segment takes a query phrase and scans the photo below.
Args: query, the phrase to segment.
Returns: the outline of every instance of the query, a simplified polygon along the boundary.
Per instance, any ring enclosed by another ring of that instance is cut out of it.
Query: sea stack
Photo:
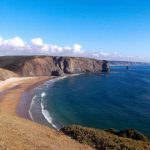
[[[103,59],[102,70],[103,73],[108,73],[110,70],[108,61],[104,60]]]

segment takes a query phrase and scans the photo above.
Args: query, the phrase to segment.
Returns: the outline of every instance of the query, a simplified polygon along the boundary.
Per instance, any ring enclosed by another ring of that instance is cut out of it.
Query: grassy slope
[[[28,150],[32,149],[33,150],[82,150],[87,149],[85,150],[92,149],[87,146],[81,144],[73,140],[61,133],[59,133],[54,130],[44,126],[40,125],[37,124],[27,120],[17,117],[11,115],[5,114],[0,113],[0,150],[6,149],[11,150]]]

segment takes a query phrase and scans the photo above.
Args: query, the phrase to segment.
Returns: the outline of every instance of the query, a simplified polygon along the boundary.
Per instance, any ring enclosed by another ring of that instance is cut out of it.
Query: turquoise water
[[[43,101],[44,109],[47,110],[51,118],[52,123],[59,127],[65,126],[73,124],[77,124],[90,127],[101,128],[114,128],[119,129],[130,128],[134,128],[150,136],[150,66],[131,66],[127,71],[125,67],[112,67],[110,74],[84,74],[76,76],[68,77],[53,83],[44,90],[45,95],[43,97]]]

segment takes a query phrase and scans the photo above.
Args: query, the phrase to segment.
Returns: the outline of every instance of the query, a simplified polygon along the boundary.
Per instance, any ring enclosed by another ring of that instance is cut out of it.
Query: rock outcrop
[[[87,73],[85,72],[95,73],[99,73],[103,71],[107,71],[107,69],[108,65],[104,65],[105,68],[103,68],[103,64],[104,62],[99,60],[86,58],[74,57],[64,57],[46,56],[7,56],[3,57],[0,57],[0,67],[11,71],[19,75],[20,76],[47,76],[51,75],[60,76],[66,74]]]
[[[105,72],[109,72],[109,65],[108,61],[104,60],[103,59],[102,68],[102,72],[107,73]]]

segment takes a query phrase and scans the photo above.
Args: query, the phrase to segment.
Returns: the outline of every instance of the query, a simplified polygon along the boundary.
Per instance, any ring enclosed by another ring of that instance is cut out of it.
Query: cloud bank
[[[42,38],[34,38],[28,43],[26,42],[21,38],[17,36],[18,37],[16,37],[9,39],[2,39],[4,38],[0,37],[0,55],[32,55],[30,54],[43,55],[41,54],[46,55],[47,54],[52,55],[78,55],[84,53],[84,50],[82,50],[82,46],[79,44],[73,44],[72,46],[68,46],[62,47],[57,45],[49,44],[43,42]]]
[[[1,56],[6,55],[46,55],[65,56],[74,56],[87,57],[99,59],[116,60],[121,60],[138,61],[142,61],[142,58],[138,57],[134,57],[126,56],[121,55],[116,52],[110,53],[105,52],[101,51],[95,52],[88,52],[84,50],[80,44],[76,43],[71,46],[66,46],[62,47],[57,45],[49,44],[45,43],[40,37],[31,39],[31,41],[30,42],[26,42],[21,38],[17,36],[16,37],[9,39],[5,39],[1,37],[0,38],[0,54]]]

